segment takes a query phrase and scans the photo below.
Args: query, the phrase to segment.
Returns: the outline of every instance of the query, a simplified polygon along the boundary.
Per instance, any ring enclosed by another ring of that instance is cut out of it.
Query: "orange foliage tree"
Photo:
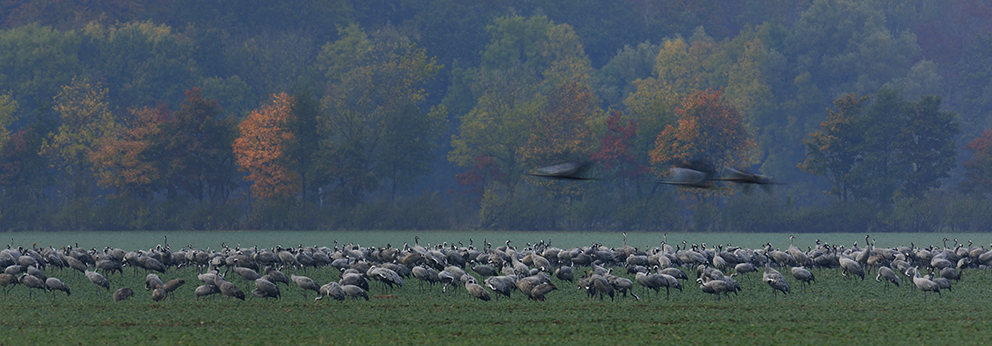
[[[97,170],[98,182],[102,187],[116,188],[119,193],[128,193],[140,196],[145,196],[154,190],[155,184],[159,183],[163,173],[160,166],[161,162],[153,159],[157,155],[156,140],[161,134],[161,125],[170,119],[170,111],[164,104],[154,108],[148,107],[130,110],[131,117],[125,127],[120,127],[104,140],[98,149],[90,154],[90,158],[93,162]]]
[[[234,141],[233,148],[237,164],[248,173],[243,179],[252,182],[251,192],[257,197],[262,199],[288,197],[302,191],[302,183],[300,175],[289,168],[292,160],[286,153],[288,147],[295,140],[295,136],[288,128],[287,124],[291,119],[293,98],[285,93],[274,94],[271,102],[251,112],[239,126],[241,135]]]
[[[668,125],[656,138],[655,147],[649,151],[650,163],[654,165],[677,165],[697,160],[705,161],[717,167],[724,165],[738,166],[746,162],[746,152],[755,146],[755,142],[744,126],[742,116],[723,96],[721,91],[714,90],[696,91],[682,98],[680,106],[676,110],[676,126]]]

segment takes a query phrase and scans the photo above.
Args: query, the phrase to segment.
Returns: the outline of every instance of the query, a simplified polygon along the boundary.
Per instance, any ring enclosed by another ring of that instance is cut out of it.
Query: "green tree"
[[[386,181],[391,184],[391,194],[429,171],[432,152],[446,116],[442,107],[423,111],[427,94],[423,86],[436,75],[441,67],[421,49],[392,28],[388,27],[368,35],[355,25],[342,30],[340,40],[323,46],[318,60],[329,82],[329,93],[324,99],[325,112],[320,120],[323,132],[322,155],[329,164],[328,170],[335,186],[332,193],[339,202],[350,204],[358,203],[365,193],[378,190]]]
[[[989,114],[992,114],[992,32],[982,35],[978,35],[971,44],[964,50],[964,55],[959,63],[955,65],[958,75],[957,96],[962,100],[960,109],[965,136],[971,138],[980,136],[982,130],[990,126]]]
[[[957,147],[955,141],[960,132],[960,125],[954,112],[941,111],[942,103],[942,97],[935,95],[922,96],[918,102],[909,104],[904,110],[903,127],[899,133],[899,142],[896,148],[900,154],[899,160],[906,163],[906,170],[901,189],[909,196],[918,197],[929,191],[940,187],[942,179],[948,178],[951,170],[957,163]]]
[[[9,126],[16,120],[15,115],[17,108],[17,103],[10,94],[0,94],[0,151],[2,151],[7,142],[10,138],[10,131]]]
[[[61,91],[60,87],[71,83],[74,77],[84,75],[78,54],[81,44],[81,36],[74,32],[61,32],[35,24],[31,24],[11,29],[0,31],[0,88],[11,90],[15,99],[22,107],[34,107],[39,100],[50,99]]]
[[[204,98],[200,89],[195,87],[186,92],[187,98],[181,105],[180,109],[174,112],[171,120],[163,124],[161,132],[163,136],[161,140],[162,152],[161,159],[165,161],[167,182],[168,198],[176,198],[180,193],[184,193],[200,201],[207,201],[215,206],[225,203],[231,192],[237,185],[234,181],[236,166],[232,149],[232,145],[238,133],[234,118],[222,116],[222,110],[215,100]]]
[[[828,120],[823,123],[820,131],[811,134],[805,142],[807,149],[807,160],[798,168],[813,175],[826,176],[834,186],[832,193],[846,201],[850,197],[869,200],[884,205],[890,205],[901,197],[921,197],[929,191],[942,185],[940,180],[948,176],[956,161],[956,147],[954,139],[960,131],[954,114],[940,110],[941,100],[940,96],[925,96],[917,102],[910,102],[903,99],[896,88],[882,88],[877,94],[874,101],[866,109],[867,96],[857,98],[852,94],[836,101],[838,112],[830,110]]]
[[[981,135],[968,143],[965,147],[974,157],[964,162],[963,165],[966,171],[965,176],[967,179],[958,186],[964,192],[978,194],[987,194],[992,193],[992,130],[986,129]]]
[[[199,70],[190,54],[194,49],[194,42],[179,37],[168,25],[156,24],[150,21],[130,22],[108,26],[96,23],[88,24],[81,32],[80,60],[86,67],[87,72],[111,88],[108,94],[113,104],[125,107],[139,107],[153,105],[157,102],[174,103],[183,99],[184,91],[192,87]]]
[[[46,228],[54,208],[46,193],[53,181],[46,159],[39,154],[47,136],[57,128],[57,122],[49,116],[50,107],[40,107],[36,109],[35,121],[27,127],[13,134],[7,144],[0,152],[0,229],[7,231],[12,230],[37,230]]]
[[[544,71],[549,67],[550,61],[542,57],[542,45],[548,41],[548,33],[553,23],[544,16],[536,16],[528,18],[520,16],[504,16],[494,20],[493,24],[488,25],[486,29],[491,38],[482,53],[480,67],[484,69],[506,69],[521,65],[526,69],[532,71]]]
[[[294,101],[290,110],[292,115],[286,125],[289,131],[294,134],[294,140],[287,143],[286,154],[292,157],[289,167],[300,175],[302,198],[303,203],[307,203],[314,197],[319,198],[318,191],[319,186],[326,183],[327,173],[323,171],[319,162],[320,142],[320,119],[322,115],[320,102],[309,89],[300,86],[294,94]]]
[[[601,107],[605,109],[621,107],[624,99],[630,94],[636,91],[634,81],[651,77],[655,67],[655,59],[660,51],[660,46],[647,42],[643,42],[634,47],[627,45],[620,50],[601,68],[594,72],[594,77],[596,93],[602,100]]]

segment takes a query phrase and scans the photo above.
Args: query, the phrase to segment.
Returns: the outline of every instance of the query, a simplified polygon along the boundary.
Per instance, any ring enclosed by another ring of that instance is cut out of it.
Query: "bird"
[[[356,299],[360,297],[364,298],[365,300],[369,300],[369,296],[368,296],[366,291],[360,287],[353,285],[341,285],[340,287],[344,293],[353,299]]]
[[[747,262],[743,262],[745,263],[738,263],[735,267],[735,273],[739,275],[743,275],[748,273],[757,271],[756,267],[751,263]]]
[[[239,299],[243,301],[245,300],[245,294],[234,284],[228,281],[224,280],[217,280],[217,287],[219,288],[220,292],[227,296]]]
[[[220,289],[216,286],[212,284],[206,284],[197,287],[194,292],[196,300],[199,300],[200,297],[203,297],[218,293],[221,293]]]
[[[545,295],[553,290],[556,290],[557,288],[554,284],[549,282],[539,284],[532,289],[530,298],[537,301],[545,301]],[[633,294],[633,292],[630,293]]]
[[[665,287],[665,279],[659,274],[649,274],[642,272],[637,272],[635,275],[635,280],[646,289],[651,289],[656,291],[656,294],[660,292],[661,287]],[[666,292],[667,294],[667,287]]]
[[[19,279],[20,284],[24,285],[25,287],[39,289],[44,290],[48,289],[44,281],[35,276],[28,274],[23,274]],[[29,297],[31,297],[31,292],[29,289]]]
[[[256,272],[250,268],[244,267],[234,267],[230,270],[232,270],[242,278],[246,281],[254,281],[262,277]]]
[[[528,175],[539,177],[568,180],[598,180],[595,178],[591,178],[582,176],[593,166],[593,162],[565,162],[559,164],[537,168]]]
[[[765,266],[765,271],[763,275],[762,281],[769,285],[773,289],[773,293],[780,291],[787,295],[790,291],[790,288],[788,283],[785,278],[781,273],[774,269],[773,270],[767,262]]]
[[[167,297],[167,293],[162,287],[162,285],[156,285],[152,292],[152,299],[157,302],[163,300]]]
[[[114,292],[113,294],[113,298],[115,302],[118,302],[126,300],[128,298],[133,295],[133,290],[127,287],[122,287]]]
[[[109,281],[102,275],[96,272],[92,271],[86,270],[85,275],[89,280],[89,281],[98,286],[104,288],[109,292],[110,285]]]
[[[791,267],[792,276],[800,282],[805,286],[816,280],[815,279],[814,275],[808,270],[801,266],[796,267]]]
[[[863,280],[865,276],[864,270],[858,262],[848,257],[844,256],[840,256],[838,259],[841,267],[842,267],[842,275],[846,276],[849,274],[857,275]]]
[[[290,279],[283,273],[277,269],[271,266],[265,267],[265,273],[266,279],[274,283],[283,283],[287,285],[291,284],[290,283]]]
[[[411,271],[413,276],[419,280],[420,289],[423,290],[423,283],[426,282],[433,286],[433,284],[440,281],[437,271],[432,268],[420,265],[414,267]]]
[[[949,280],[960,281],[961,275],[957,268],[951,267],[947,267],[939,270],[939,276],[945,278]]]
[[[58,290],[63,291],[68,295],[66,296],[71,296],[70,287],[60,280],[59,278],[50,277],[45,280],[46,287],[50,290]]]
[[[574,281],[574,276],[572,267],[568,266],[561,266],[555,270],[554,274],[559,280],[571,282]]]
[[[615,291],[612,285],[602,276],[602,275],[594,274],[587,278],[584,287],[589,295],[598,295],[601,301],[604,299],[604,295],[609,295],[612,302],[615,298]]]
[[[657,183],[663,184],[706,189],[713,187],[713,172],[703,171],[690,168],[680,167],[672,167],[669,171],[669,180],[661,181]]]
[[[940,288],[937,283],[922,277],[919,273],[918,268],[914,267],[909,269],[911,271],[914,285],[919,289],[924,292],[935,292],[939,297],[940,293]]]
[[[151,290],[155,287],[160,285],[164,285],[164,283],[158,275],[153,273],[150,273],[146,275],[145,281],[145,285],[146,291],[150,291]]]
[[[499,274],[495,269],[488,265],[482,264],[478,264],[473,266],[472,265],[472,269],[482,277],[486,277],[495,276]]]
[[[493,291],[497,300],[498,300],[499,295],[503,295],[509,299],[515,286],[515,277],[505,276],[494,276],[485,279],[484,283],[486,284],[486,287]]]
[[[8,286],[14,285],[18,283],[17,277],[11,274],[5,273],[0,273],[0,284],[4,289],[4,295],[6,296],[9,290]]]
[[[354,285],[359,287],[366,291],[369,289],[369,285],[364,275],[360,274],[355,270],[351,270],[351,272],[347,271],[343,273],[339,281],[339,285]],[[433,270],[432,267],[428,269]]]
[[[368,272],[368,276],[385,284],[391,289],[395,286],[403,287],[404,284],[402,278],[394,271],[390,269],[373,265],[369,268]]]
[[[875,281],[882,282],[882,279],[885,279],[885,286],[888,287],[889,281],[897,287],[901,286],[900,285],[900,278],[896,275],[894,271],[888,267],[884,266],[879,267],[877,276]]]
[[[947,278],[941,277],[935,277],[933,271],[924,278],[930,280],[936,284],[940,290],[952,291],[951,283]]]
[[[181,278],[176,278],[166,282],[162,285],[163,291],[164,289],[166,293],[171,293],[180,287],[185,284],[185,280]]]
[[[345,293],[341,286],[336,282],[328,282],[330,283],[321,286],[318,297],[315,298],[315,300],[322,300],[322,298],[326,296],[339,301],[343,301],[345,298]]]
[[[704,293],[713,294],[715,299],[716,300],[720,300],[720,294],[723,294],[729,296],[729,292],[731,291],[731,288],[726,281],[722,280],[711,280],[700,284],[700,288]]]
[[[258,278],[254,280],[256,287],[251,293],[257,297],[262,298],[273,298],[280,299],[280,291],[277,285],[265,279],[261,278]]]
[[[774,182],[771,177],[764,175],[747,171],[742,169],[738,169],[727,166],[725,166],[723,170],[724,172],[723,176],[714,180],[731,182],[742,186],[743,191],[746,193],[750,192],[750,186],[761,186],[765,191],[770,193],[770,187],[774,185],[780,185],[781,183]]]
[[[481,286],[477,284],[474,278],[470,278],[469,280],[465,282],[465,287],[469,294],[478,299],[485,301],[490,301],[491,298],[489,293]]]
[[[320,286],[318,285],[311,279],[309,277],[303,276],[292,275],[291,278],[294,283],[299,287],[304,290],[304,296],[306,290],[311,290],[319,293]]]

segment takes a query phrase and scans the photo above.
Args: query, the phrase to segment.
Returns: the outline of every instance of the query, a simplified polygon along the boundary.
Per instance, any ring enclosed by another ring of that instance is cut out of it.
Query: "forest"
[[[0,1],[0,231],[62,230],[441,229],[742,232],[983,231],[992,226],[992,6],[981,0],[579,0],[575,1],[337,0],[264,1],[124,0],[50,1]],[[673,167],[693,160],[765,174],[779,183],[768,189],[744,189],[729,183],[701,190],[662,184]],[[589,181],[556,180],[527,175],[535,169],[564,162],[592,162]]]

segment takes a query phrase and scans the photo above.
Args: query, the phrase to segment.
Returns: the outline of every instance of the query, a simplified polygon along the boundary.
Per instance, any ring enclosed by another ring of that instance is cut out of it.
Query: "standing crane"
[[[935,292],[939,297],[940,293],[940,289],[937,283],[922,277],[919,273],[917,266],[909,269],[912,274],[913,282],[917,287],[917,288],[924,292]]]

